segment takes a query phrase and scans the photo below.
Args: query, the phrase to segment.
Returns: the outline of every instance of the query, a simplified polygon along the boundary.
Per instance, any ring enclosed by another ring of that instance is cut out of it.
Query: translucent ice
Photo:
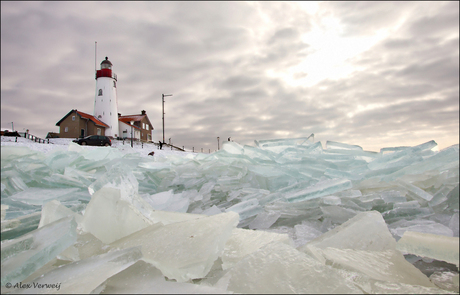
[[[158,268],[168,278],[177,280],[179,282],[185,282],[191,279],[203,278],[210,270],[214,262],[224,252],[224,247],[232,232],[238,223],[239,218],[237,213],[231,212],[198,218],[182,222],[171,223],[165,226],[156,224],[150,226],[112,244],[112,247],[121,249],[141,245],[142,247],[143,259]]]
[[[2,287],[7,283],[14,284],[21,281],[52,259],[76,241],[76,223],[73,217],[68,217],[49,224],[16,239],[7,241],[1,244],[1,267],[2,271],[1,278]]]
[[[338,293],[342,294],[347,293],[363,293],[360,289],[354,286],[354,284],[340,276],[336,271],[327,266],[322,264],[305,254],[288,245],[278,242],[273,242],[263,247],[242,259],[229,270],[220,281],[224,282],[228,282],[228,290],[237,293],[276,293],[280,294],[295,293]]]
[[[247,255],[272,242],[276,241],[293,246],[293,242],[287,234],[282,234],[260,231],[255,231],[237,228],[232,231],[231,236],[225,245],[224,251],[222,255],[222,267],[224,270],[231,267]]]
[[[88,294],[92,292],[102,284],[110,277],[125,269],[139,260],[142,256],[141,251],[137,247],[118,251],[114,251],[68,264],[53,270],[36,279],[30,283],[33,288],[24,289],[24,293],[39,293],[50,292],[65,293]],[[44,288],[40,286],[53,283],[58,284],[60,286]]]
[[[108,187],[104,187],[95,193],[86,207],[82,222],[82,226],[83,230],[92,234],[103,242],[108,244],[137,231],[146,227],[152,223],[149,219],[144,216],[137,208],[127,201],[122,199],[120,190]]]
[[[406,231],[396,245],[397,249],[404,253],[408,253],[416,255],[445,261],[459,266],[459,237],[450,237],[425,233]]]

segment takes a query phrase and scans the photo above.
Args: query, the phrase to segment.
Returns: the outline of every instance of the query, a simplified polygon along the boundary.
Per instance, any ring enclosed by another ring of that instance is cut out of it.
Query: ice
[[[33,294],[49,292],[64,293],[88,294],[96,290],[109,278],[130,266],[139,260],[142,256],[141,251],[137,248],[124,249],[126,250],[115,251],[70,263],[49,272],[29,283],[31,288],[24,289],[24,293],[28,293]],[[51,284],[53,283],[57,285],[53,287],[45,287],[45,284]]]
[[[322,264],[305,254],[288,245],[278,242],[273,242],[263,247],[241,260],[228,271],[220,281],[221,284],[228,284],[228,290],[237,293],[270,293],[274,294],[301,293],[312,293],[316,294],[321,293],[362,293],[362,291],[352,283],[343,278],[335,271],[328,266]]]
[[[165,225],[154,224],[112,244],[112,247],[121,249],[142,245],[143,259],[158,268],[164,275],[170,279],[174,279],[179,282],[185,282],[191,279],[204,278],[211,268],[216,259],[223,254],[225,244],[230,237],[233,230],[238,223],[239,218],[237,213],[233,212],[229,212]]]
[[[1,243],[1,267],[2,271],[1,278],[1,285],[3,286],[7,283],[15,284],[26,278],[36,270],[44,265],[76,241],[76,223],[74,217],[68,217],[54,222],[13,240],[9,240]]]
[[[380,213],[375,211],[369,211],[360,213],[351,219],[306,244],[306,245],[298,249],[316,257],[315,248],[323,249],[329,247],[333,247],[339,249],[345,249],[364,250],[375,251],[394,250],[396,246],[396,242],[392,236]]]
[[[305,189],[292,194],[287,195],[286,198],[289,202],[297,202],[310,199],[328,195],[345,190],[350,189],[352,185],[349,179],[331,179],[327,180],[321,181]]]
[[[222,269],[225,270],[231,267],[244,257],[256,251],[260,248],[272,242],[276,241],[293,246],[294,244],[287,234],[282,234],[260,231],[255,231],[237,228],[233,230],[231,235],[226,244],[222,257]]]
[[[450,237],[439,235],[424,233],[406,231],[397,243],[397,249],[402,252],[435,259],[445,261],[459,266],[459,237]]]
[[[176,194],[173,193],[173,190],[169,190],[169,191],[157,193],[152,195],[146,196],[144,198],[152,207],[153,209],[157,210],[168,211],[181,212],[186,213],[190,203],[190,199],[182,197],[182,193]]]
[[[122,271],[109,278],[101,287],[102,291],[100,294],[223,294],[232,293],[222,289],[189,283],[182,283],[171,281],[166,281],[160,270],[148,263],[142,260],[140,260]],[[142,273],[142,277],[138,275]]]
[[[109,187],[104,187],[93,194],[91,200],[86,207],[82,222],[82,227],[84,231],[92,234],[103,242],[109,244],[130,234],[131,234],[148,226],[153,223],[147,218],[135,207],[127,201],[122,199],[120,190]]]
[[[38,227],[39,228],[58,220],[70,216],[74,217],[77,224],[81,224],[83,216],[74,212],[70,209],[61,204],[58,200],[54,200],[45,204],[42,209],[41,214],[41,218]]]
[[[48,261],[22,281],[29,283],[69,265],[77,271],[79,263],[97,259],[101,264],[112,263],[99,257],[138,246],[144,260],[134,260],[112,273],[103,270],[89,292],[125,293],[130,292],[199,293],[250,292],[268,290],[272,292],[295,292],[438,293],[448,292],[458,279],[456,266],[438,259],[446,252],[451,256],[457,252],[435,246],[420,254],[405,254],[405,260],[396,248],[407,232],[434,234],[441,238],[458,237],[459,203],[459,161],[458,144],[439,151],[434,140],[416,146],[382,148],[380,153],[365,151],[358,145],[329,141],[324,149],[320,142],[314,142],[313,134],[308,137],[256,140],[254,146],[224,141],[220,150],[211,154],[159,150],[151,144],[130,146],[113,139],[112,147],[85,147],[73,144],[70,139],[50,139],[50,144],[40,144],[18,137],[18,143],[1,141],[2,240],[28,238],[30,233],[69,218],[75,218],[77,229],[73,242],[59,253],[51,252]],[[335,278],[340,287],[333,291],[324,277]],[[426,286],[426,279],[436,270],[435,285]],[[286,264],[293,257],[299,258],[292,266]],[[306,269],[311,279],[296,271]],[[2,287],[2,293],[20,291]],[[146,155],[153,147],[156,153],[153,157]],[[408,244],[425,245],[422,239]],[[271,240],[280,240],[282,246],[275,246]],[[421,278],[413,267],[424,273]],[[449,271],[455,274],[445,280]],[[43,292],[57,291],[49,288]]]
[[[60,189],[55,188],[51,189],[43,188],[37,188],[33,187],[26,190],[13,195],[11,197],[12,200],[23,202],[27,204],[36,205],[42,205],[50,201],[55,200],[59,200],[71,197],[73,193],[74,193],[80,190],[77,188],[58,188]]]

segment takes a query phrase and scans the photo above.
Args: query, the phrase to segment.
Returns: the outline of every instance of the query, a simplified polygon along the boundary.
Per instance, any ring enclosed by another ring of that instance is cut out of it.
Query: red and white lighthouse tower
[[[118,112],[117,91],[116,82],[117,84],[117,76],[112,70],[112,64],[107,57],[100,63],[101,69],[96,71],[96,90],[93,116],[110,126],[105,131],[105,136],[110,136],[115,138],[119,136]]]

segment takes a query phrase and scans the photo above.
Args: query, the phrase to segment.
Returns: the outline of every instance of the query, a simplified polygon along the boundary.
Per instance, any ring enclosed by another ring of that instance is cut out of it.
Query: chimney
[[[143,109],[141,112],[142,115],[145,115],[146,113],[145,109],[144,111]]]

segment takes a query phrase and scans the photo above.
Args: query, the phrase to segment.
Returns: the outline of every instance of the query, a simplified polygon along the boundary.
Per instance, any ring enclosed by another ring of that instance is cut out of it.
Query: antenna
[[[95,73],[97,70],[97,41],[95,41]]]

